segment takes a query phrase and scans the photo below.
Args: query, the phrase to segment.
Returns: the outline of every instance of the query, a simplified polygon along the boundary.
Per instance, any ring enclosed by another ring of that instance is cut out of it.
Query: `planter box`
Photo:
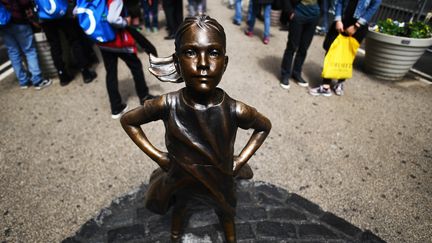
[[[422,55],[428,47],[432,45],[432,38],[422,39],[394,36],[389,35],[373,31],[369,31],[366,37],[365,44],[365,71],[379,78],[387,80],[401,80],[409,70],[417,61]]]
[[[54,64],[54,62],[51,55],[51,49],[49,44],[45,35],[45,33],[41,32],[39,33],[34,33],[34,34],[38,56],[40,67],[44,76],[45,77],[50,78],[57,77],[57,70]]]
[[[272,8],[271,13],[271,26],[279,26],[280,24],[280,15],[281,17],[282,10],[273,10]]]

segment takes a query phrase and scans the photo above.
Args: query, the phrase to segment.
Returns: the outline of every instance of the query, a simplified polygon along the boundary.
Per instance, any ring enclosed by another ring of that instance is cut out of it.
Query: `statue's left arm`
[[[236,104],[236,114],[238,122],[240,128],[247,129],[255,129],[249,140],[238,156],[235,157],[234,162],[234,170],[233,174],[235,177],[245,163],[246,164],[252,156],[258,149],[262,144],[268,135],[271,129],[271,123],[269,119],[260,113],[254,108],[247,105],[241,102],[237,101]]]

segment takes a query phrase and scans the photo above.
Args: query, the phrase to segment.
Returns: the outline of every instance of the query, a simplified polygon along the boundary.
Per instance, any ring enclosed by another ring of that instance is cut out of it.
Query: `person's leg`
[[[152,15],[152,22],[153,32],[158,31],[158,0],[153,0],[152,2],[152,6],[150,7],[151,11],[150,11]]]
[[[207,0],[203,0],[201,1],[202,3],[201,4],[202,8],[202,12],[204,15],[207,11]]]
[[[142,4],[144,12],[144,20],[145,26],[147,31],[149,31],[151,27],[150,16],[151,11],[151,7],[148,2],[148,0],[142,0]]]
[[[282,83],[283,83],[288,86],[288,79],[290,78],[291,74],[291,69],[293,57],[299,45],[300,39],[300,34],[302,30],[302,25],[297,16],[295,16],[291,21],[289,25],[288,41],[287,44],[286,48],[284,52],[281,68]]]
[[[264,41],[269,38],[270,34],[271,16],[271,4],[267,4],[263,6],[264,12]],[[269,42],[265,43],[266,44]]]
[[[175,10],[171,0],[163,0],[163,8],[165,13],[167,26],[168,30],[168,36],[166,37],[174,37],[175,31],[176,31],[174,25],[174,12]]]
[[[235,0],[235,13],[233,21],[234,24],[240,25],[240,24],[242,20],[242,0]]]
[[[12,64],[13,69],[21,87],[27,87],[29,80],[27,73],[23,66],[21,58],[20,47],[17,39],[14,35],[18,33],[18,25],[14,24],[10,24],[6,29],[0,29],[0,33],[7,48],[8,56]]]
[[[328,0],[322,0],[322,30],[320,30],[324,33],[327,33],[328,29],[328,23],[329,5]]]
[[[122,53],[118,55],[126,64],[129,68],[132,74],[134,80],[136,93],[137,93],[140,102],[142,102],[146,97],[149,93],[149,90],[146,84],[142,64],[136,54],[126,53]]]
[[[101,50],[102,57],[104,62],[104,66],[106,71],[106,85],[108,93],[111,109],[112,114],[120,113],[124,105],[122,102],[121,96],[118,89],[118,66],[117,68],[118,60],[118,54],[116,53]]]
[[[205,11],[204,10],[204,4],[203,2],[205,1],[201,0],[198,0],[197,3],[197,10],[198,14],[202,15]]]
[[[188,0],[188,15],[191,16],[195,16],[195,1],[193,0]]]
[[[93,71],[88,68],[91,63],[88,56],[85,52],[82,44],[79,25],[76,19],[72,19],[64,18],[59,23],[63,26],[62,30],[66,38],[69,43],[71,49],[72,57],[75,59],[76,65],[79,69],[82,75],[83,81],[85,83],[89,83],[94,80],[98,75]]]
[[[173,207],[171,223],[171,242],[181,242],[181,238],[183,231],[184,224],[184,220],[186,216],[187,210],[186,205],[181,202],[177,202]]]
[[[59,29],[61,29],[61,27],[57,25],[55,21],[47,21],[42,23],[42,27],[49,43],[52,57],[55,66],[59,71],[61,70],[65,70],[65,64],[62,57],[62,49],[60,36]]]
[[[69,73],[67,70],[63,59],[61,41],[59,31],[62,27],[57,25],[56,21],[46,21],[41,24],[50,46],[51,55],[55,66],[58,72],[60,80],[60,85],[64,86],[68,84],[72,81],[73,77]]]
[[[319,17],[318,15],[317,17],[311,20],[308,20],[304,22],[302,30],[300,34],[300,39],[298,48],[294,62],[292,75],[296,77],[298,78],[296,79],[301,79],[302,66],[303,66],[307,53],[307,51],[312,41],[318,21]]]
[[[247,32],[249,33],[245,33],[250,36],[251,36],[251,33],[253,33],[254,25],[255,25],[256,15],[258,8],[258,6],[256,6],[253,4],[253,0],[249,0],[248,10],[247,21],[247,26],[248,24]]]
[[[223,228],[225,236],[226,242],[231,243],[235,243],[236,241],[236,237],[235,222],[234,217],[225,215],[224,213],[218,210],[215,210],[215,214],[216,213]]]
[[[183,0],[176,0],[174,1],[175,11],[175,27],[174,34],[175,34],[178,28],[181,24],[182,23],[184,18],[183,11]]]
[[[39,64],[38,56],[33,35],[33,31],[29,25],[20,25],[17,35],[20,47],[24,54],[26,58],[29,71],[31,74],[31,81],[34,86],[36,86],[43,81],[42,73]]]

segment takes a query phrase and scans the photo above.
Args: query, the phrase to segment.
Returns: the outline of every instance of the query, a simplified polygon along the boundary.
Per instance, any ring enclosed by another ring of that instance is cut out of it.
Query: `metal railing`
[[[370,22],[375,23],[379,20],[383,20],[389,18],[403,22],[408,22],[412,20],[417,21],[431,21],[427,17],[432,10],[432,0],[409,0],[411,1],[403,0],[383,0],[382,4],[377,12]]]

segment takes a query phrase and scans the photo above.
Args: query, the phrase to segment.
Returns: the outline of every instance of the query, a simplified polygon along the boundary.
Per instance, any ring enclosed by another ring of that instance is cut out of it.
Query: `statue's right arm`
[[[120,121],[122,126],[125,131],[137,146],[153,160],[163,169],[167,171],[170,165],[170,161],[167,153],[159,150],[149,141],[141,127],[141,125],[152,121],[161,120],[166,110],[166,105],[165,96],[160,96],[153,99],[146,101],[143,106],[141,106],[128,112],[123,115]]]

